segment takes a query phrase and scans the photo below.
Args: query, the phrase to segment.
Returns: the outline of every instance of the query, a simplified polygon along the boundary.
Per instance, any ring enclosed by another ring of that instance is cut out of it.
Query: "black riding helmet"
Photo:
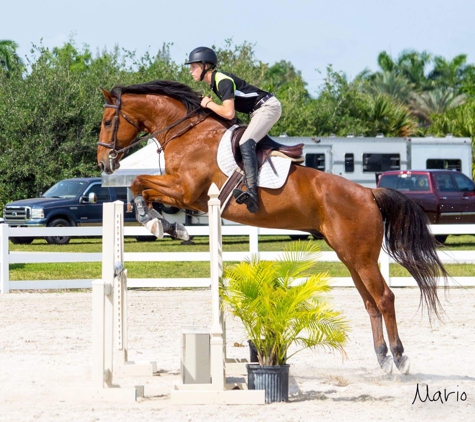
[[[215,52],[211,49],[207,47],[197,47],[189,54],[189,58],[185,65],[189,65],[193,63],[203,63],[203,70],[200,79],[202,81],[206,72],[206,63],[210,64],[212,69],[216,68],[218,60]]]

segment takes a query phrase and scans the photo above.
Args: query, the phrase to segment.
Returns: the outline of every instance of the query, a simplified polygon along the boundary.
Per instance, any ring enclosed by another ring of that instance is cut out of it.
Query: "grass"
[[[10,264],[10,280],[31,280],[88,279],[101,278],[101,263],[87,263],[20,264]],[[127,262],[128,278],[204,278],[209,277],[209,262]],[[167,238],[153,242],[138,242],[133,238],[125,238],[124,245],[125,252],[204,252],[209,250],[208,237],[201,236],[193,239],[193,245],[183,245],[178,241]],[[51,253],[60,252],[102,252],[102,243],[100,238],[93,238],[83,239],[73,238],[68,245],[48,245],[44,239],[36,239],[31,245],[14,245],[10,243],[10,251],[16,251],[47,252]],[[285,245],[291,241],[288,236],[260,236],[259,241],[259,251],[282,251]],[[443,249],[450,250],[475,250],[475,236],[463,235],[461,236],[449,236]],[[330,262],[318,262],[314,269],[319,272],[328,272],[330,277],[350,277],[349,272],[343,264]],[[223,251],[247,251],[249,247],[249,241],[247,236],[223,236]],[[445,266],[451,276],[475,276],[475,265],[468,265],[449,264]],[[403,267],[396,264],[392,264],[390,270],[393,277],[405,277],[410,275]],[[313,240],[323,252],[331,250],[323,240]],[[225,262],[224,267],[234,264],[230,262]]]

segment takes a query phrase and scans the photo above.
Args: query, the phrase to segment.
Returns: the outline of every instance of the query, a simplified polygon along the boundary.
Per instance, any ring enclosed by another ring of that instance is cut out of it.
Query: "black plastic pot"
[[[288,402],[289,380],[289,364],[270,366],[265,366],[257,364],[247,364],[248,382],[248,388],[251,390],[265,390],[265,399],[266,403],[279,402]]]

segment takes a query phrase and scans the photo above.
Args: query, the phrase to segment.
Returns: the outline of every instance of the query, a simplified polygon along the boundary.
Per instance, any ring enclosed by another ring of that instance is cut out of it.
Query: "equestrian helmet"
[[[213,65],[213,68],[217,66],[218,61],[216,53],[210,48],[206,47],[197,47],[189,54],[189,58],[185,65],[188,65],[194,63],[201,63],[204,65],[208,63]]]

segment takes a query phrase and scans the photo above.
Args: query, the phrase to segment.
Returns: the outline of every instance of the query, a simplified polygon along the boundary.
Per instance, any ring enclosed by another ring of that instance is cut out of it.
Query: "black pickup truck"
[[[475,224],[475,183],[463,173],[451,170],[402,170],[400,171],[388,171],[377,175],[378,181],[378,187],[384,187],[398,190],[419,205],[427,216],[431,224]],[[447,235],[437,235],[436,238],[442,243],[446,240]]]
[[[63,180],[57,183],[44,193],[41,197],[21,200],[7,204],[4,208],[3,214],[4,222],[12,227],[61,227],[102,225],[102,213],[103,203],[119,200],[127,203],[127,187],[103,187],[101,178],[75,178]],[[49,244],[67,244],[70,240],[69,236],[52,236],[45,239]],[[35,237],[15,237],[9,239],[15,244],[30,244]],[[124,221],[130,223],[137,223],[133,212],[124,212]]]

